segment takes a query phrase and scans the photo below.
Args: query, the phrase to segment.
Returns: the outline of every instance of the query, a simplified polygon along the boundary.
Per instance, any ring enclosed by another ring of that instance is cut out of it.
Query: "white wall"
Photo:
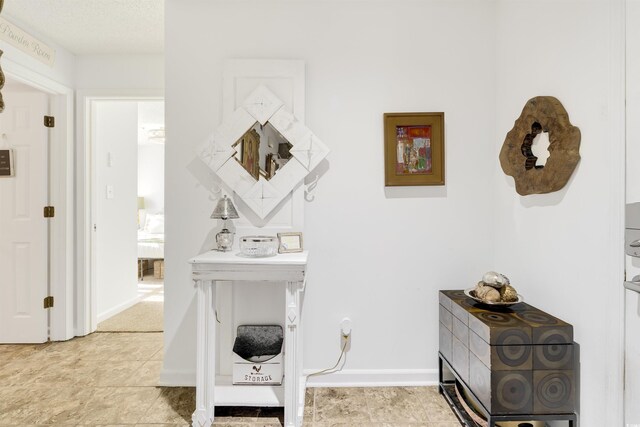
[[[125,306],[137,297],[137,191],[135,183],[137,179],[137,141],[138,107],[135,101],[98,101],[96,105],[96,119],[95,136],[97,145],[96,154],[96,167],[97,183],[96,187],[97,209],[96,221],[97,225],[96,241],[97,245],[97,311],[99,320]],[[106,187],[109,185],[113,186],[114,194],[113,199],[106,199]],[[108,164],[109,154],[112,164]]]
[[[138,90],[147,89],[162,89],[164,85],[164,56],[160,54],[131,54],[127,55],[85,55],[77,57],[76,82],[75,87],[80,90],[87,89],[134,89]]]
[[[627,181],[626,193],[628,202],[640,202],[640,121],[636,119],[640,114],[640,26],[636,25],[640,17],[640,0],[627,0],[627,24],[626,28],[627,34],[627,53],[626,57],[627,63],[627,143],[626,147],[627,151]]]
[[[164,211],[164,145],[152,144],[138,145],[138,195],[145,198],[145,209],[152,213]]]
[[[138,196],[145,198],[145,207],[148,213],[164,212],[164,140],[149,138],[149,130],[164,129],[164,101],[143,101],[138,103]]]
[[[581,348],[581,408],[580,425],[584,427],[622,426],[622,364],[622,271],[621,211],[623,202],[624,138],[621,125],[623,94],[621,87],[622,57],[618,57],[623,45],[618,33],[624,27],[618,8],[622,2],[590,1],[512,1],[500,1],[497,40],[497,137],[492,157],[497,177],[491,188],[497,193],[493,210],[495,233],[495,267],[507,274],[526,301],[573,324],[575,337]],[[512,178],[503,174],[497,161],[501,145],[527,100],[538,95],[556,96],[568,111],[571,122],[581,130],[581,160],[567,186],[554,194],[522,196],[516,194]]]
[[[305,370],[332,366],[339,353],[339,321],[349,315],[354,323],[352,346],[345,369],[360,373],[365,370],[409,369],[420,380],[437,380],[437,289],[472,287],[485,270],[493,268],[492,225],[495,124],[495,10],[491,3],[470,1],[316,1],[294,2],[268,1],[213,2],[169,0],[166,4],[166,90],[167,130],[166,207],[167,223],[164,381],[188,382],[195,370],[195,298],[187,259],[204,250],[203,242],[215,223],[208,219],[213,205],[206,182],[198,181],[201,172],[193,151],[221,121],[222,61],[233,58],[303,59],[306,63],[306,123],[331,149],[327,170],[317,188],[314,202],[306,204],[305,246],[311,251],[309,283],[304,307],[306,319]],[[446,126],[446,187],[384,188],[383,163],[383,112],[444,111]]]
[[[640,0],[627,0],[626,51],[626,98],[627,116],[626,173],[626,203],[640,203],[640,122],[636,119],[640,114],[640,27],[636,24],[640,18]],[[640,328],[640,295],[632,291],[625,291],[626,308],[625,327],[626,331],[625,340],[625,423],[630,424],[640,424],[640,408],[637,404],[640,393],[640,367],[637,361],[640,354],[640,338],[637,333]],[[626,257],[626,280],[631,280],[640,273],[640,258],[632,257]]]
[[[0,41],[0,50],[5,51],[0,60],[3,70],[23,74],[22,71],[27,70],[50,79],[67,87],[74,87],[75,75],[76,57],[72,54],[45,37],[41,36],[35,29],[30,28],[11,16],[11,15],[5,12],[1,16],[20,28],[24,31],[46,44],[55,49],[55,61],[52,67],[30,56],[13,46],[4,41]]]

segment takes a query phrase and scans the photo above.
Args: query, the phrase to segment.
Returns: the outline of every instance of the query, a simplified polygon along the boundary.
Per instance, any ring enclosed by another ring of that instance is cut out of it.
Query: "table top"
[[[217,264],[240,265],[271,265],[275,266],[280,265],[306,265],[308,261],[308,251],[293,253],[278,254],[270,257],[250,257],[244,256],[237,250],[226,252],[212,250],[201,254],[189,260],[190,264]]]
[[[464,321],[480,338],[493,345],[500,341],[500,337],[506,337],[512,335],[517,335],[523,340],[522,344],[571,344],[573,340],[573,326],[558,318],[524,302],[519,303],[506,307],[488,305],[479,303],[468,297],[463,290],[440,290],[439,300],[441,305],[452,312],[454,316]]]

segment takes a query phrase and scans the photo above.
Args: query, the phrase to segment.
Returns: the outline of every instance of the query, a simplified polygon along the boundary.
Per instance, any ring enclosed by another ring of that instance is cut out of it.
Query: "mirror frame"
[[[198,157],[262,219],[269,215],[284,198],[326,157],[330,150],[318,137],[285,108],[281,100],[264,86],[260,85],[252,92],[238,109],[226,120],[221,124],[198,150]],[[268,121],[292,146],[290,152],[292,157],[269,181],[260,176],[257,181],[234,157],[236,153],[235,143],[257,122],[264,126]]]

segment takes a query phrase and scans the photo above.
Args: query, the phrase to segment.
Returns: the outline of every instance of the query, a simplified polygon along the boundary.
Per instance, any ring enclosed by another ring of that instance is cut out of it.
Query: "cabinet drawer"
[[[464,346],[468,348],[469,344],[469,330],[467,325],[466,325],[460,320],[457,317],[453,316],[453,329],[452,331],[454,336],[459,339]]]
[[[452,354],[451,363],[453,368],[459,375],[464,382],[468,383],[469,379],[469,351],[467,347],[457,338],[453,336]]]
[[[450,297],[442,291],[440,291],[439,294],[439,304],[443,306],[445,308],[450,311],[451,309],[451,305],[452,303]]]
[[[466,326],[469,324],[469,314],[467,310],[458,304],[454,302],[452,305],[452,314],[458,319]]]
[[[439,317],[440,323],[442,323],[445,327],[451,331],[452,331],[453,326],[452,325],[452,316],[451,312],[446,309],[443,305],[439,305]]]
[[[469,339],[469,349],[479,360],[489,368],[494,371],[503,370],[531,370],[533,367],[533,356],[534,346],[526,344],[514,345],[494,346],[490,345],[483,340],[474,332],[470,330]]]
[[[439,351],[447,361],[451,362],[452,358],[452,343],[453,337],[452,332],[441,323],[439,323]]]
[[[573,344],[547,344],[545,345],[538,345],[534,346],[533,357],[533,370],[573,370],[575,365],[574,360],[575,357]]]
[[[552,370],[533,371],[534,396],[533,399],[533,412],[537,414],[545,414],[573,412],[575,408],[575,376],[574,371],[566,370],[560,370],[556,371]]]

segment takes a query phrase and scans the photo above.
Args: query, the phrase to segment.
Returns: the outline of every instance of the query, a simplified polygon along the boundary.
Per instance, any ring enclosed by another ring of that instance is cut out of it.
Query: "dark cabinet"
[[[573,341],[573,326],[526,303],[519,303],[508,307],[490,308],[467,297],[462,290],[444,290],[439,292],[439,327],[440,389],[462,422],[469,426],[476,426],[473,418],[483,418],[489,427],[516,426],[534,421],[542,426],[563,424],[573,427],[577,425],[576,409],[578,376],[578,346]]]

